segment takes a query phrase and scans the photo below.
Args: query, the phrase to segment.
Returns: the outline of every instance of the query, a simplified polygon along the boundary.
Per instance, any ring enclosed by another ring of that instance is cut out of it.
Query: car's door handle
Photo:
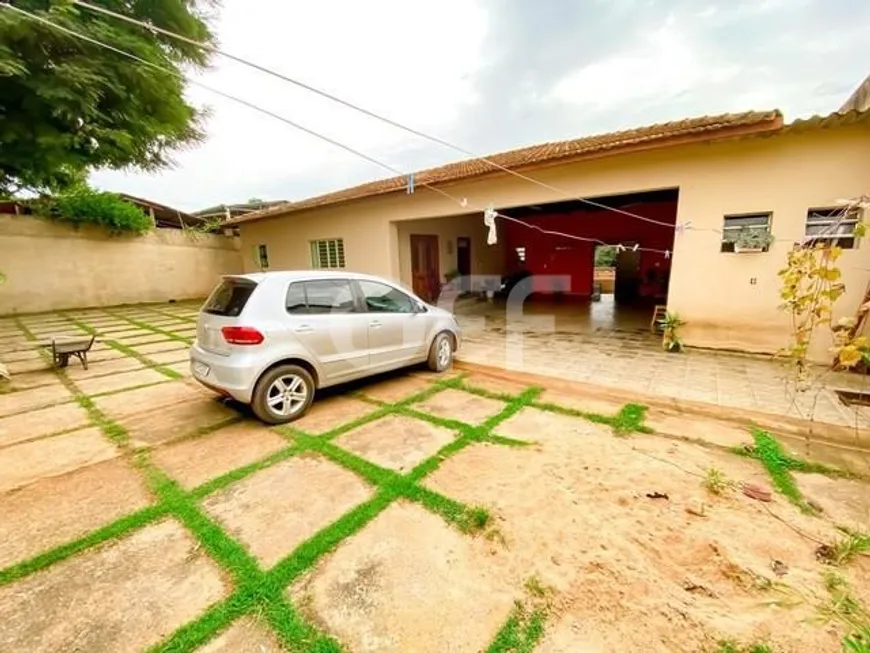
[[[382,325],[381,321],[375,320],[371,322],[370,323],[370,327],[373,328],[380,328]]]
[[[294,332],[299,333],[309,333],[313,331],[313,328],[309,325],[298,325],[294,330]]]

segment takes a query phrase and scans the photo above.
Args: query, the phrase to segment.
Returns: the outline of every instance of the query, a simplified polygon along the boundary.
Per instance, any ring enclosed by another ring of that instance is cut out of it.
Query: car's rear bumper
[[[229,396],[238,401],[250,404],[259,369],[258,364],[253,364],[244,358],[240,361],[233,357],[223,356],[207,352],[194,343],[190,350],[190,365],[193,378],[206,387],[220,394]]]

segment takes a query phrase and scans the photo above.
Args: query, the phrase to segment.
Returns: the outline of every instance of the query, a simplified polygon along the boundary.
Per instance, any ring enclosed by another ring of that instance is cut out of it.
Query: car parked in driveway
[[[443,372],[452,366],[453,356],[460,343],[460,329],[452,313],[429,304],[387,279],[342,271],[281,271],[225,276],[201,308],[197,322],[197,337],[189,352],[193,378],[210,389],[250,405],[259,419],[270,424],[287,423],[302,416],[312,403],[317,389],[424,362],[434,371]]]

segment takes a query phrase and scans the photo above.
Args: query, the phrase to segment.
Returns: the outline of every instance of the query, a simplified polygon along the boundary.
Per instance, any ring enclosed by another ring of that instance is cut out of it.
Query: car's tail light
[[[224,326],[221,330],[224,339],[228,344],[243,345],[258,345],[262,343],[264,339],[263,334],[254,327],[234,326]]]

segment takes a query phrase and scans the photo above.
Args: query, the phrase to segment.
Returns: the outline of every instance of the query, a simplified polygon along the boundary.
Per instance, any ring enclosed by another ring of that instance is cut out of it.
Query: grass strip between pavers
[[[144,355],[139,353],[130,347],[119,342],[117,340],[101,338],[99,342],[103,342],[111,348],[137,360],[142,363],[144,367],[155,370],[171,379],[180,379],[184,376],[165,366],[155,362]],[[75,326],[85,331],[90,335],[98,336],[98,330],[86,323],[68,314],[62,315]]]
[[[79,539],[0,571],[0,585],[12,582],[101,543],[124,536],[164,516],[172,515],[194,535],[209,556],[234,579],[234,592],[179,629],[151,650],[163,652],[193,651],[215,637],[240,616],[254,612],[264,617],[288,650],[323,653],[342,650],[339,643],[305,620],[285,596],[286,588],[349,537],[357,533],[395,501],[403,498],[421,505],[464,532],[478,532],[486,528],[491,518],[486,508],[465,505],[418,484],[448,458],[475,441],[508,446],[527,446],[527,442],[494,435],[492,430],[528,405],[590,419],[586,413],[537,403],[541,388],[531,387],[517,395],[491,393],[467,386],[462,375],[433,383],[430,387],[391,405],[364,398],[379,407],[371,413],[320,435],[308,434],[289,425],[272,429],[287,440],[287,447],[251,464],[233,470],[188,492],[152,464],[147,450],[135,453],[136,465],[146,476],[159,503],[119,519]],[[354,473],[376,488],[376,494],[309,538],[269,570],[263,571],[251,553],[199,507],[199,499],[302,452],[316,453]],[[344,433],[391,414],[418,419],[456,431],[458,437],[405,475],[383,468],[335,445],[333,440]],[[499,413],[477,426],[420,412],[413,405],[449,387],[504,401],[506,405]],[[530,650],[543,631],[543,613],[514,610],[488,650],[497,653]],[[127,447],[128,439],[125,429],[102,413],[88,396],[81,393],[62,371],[57,372],[98,427],[117,445]],[[643,410],[629,410],[627,405],[622,423],[636,431],[642,428]],[[590,420],[615,426],[617,418],[594,417]],[[137,326],[145,323],[116,315]]]
[[[194,338],[186,336],[179,335],[170,330],[163,329],[157,326],[150,325],[150,324],[114,311],[106,310],[107,314],[117,318],[128,322],[137,328],[145,330],[165,336],[169,340],[179,341],[189,345],[193,343]]]

